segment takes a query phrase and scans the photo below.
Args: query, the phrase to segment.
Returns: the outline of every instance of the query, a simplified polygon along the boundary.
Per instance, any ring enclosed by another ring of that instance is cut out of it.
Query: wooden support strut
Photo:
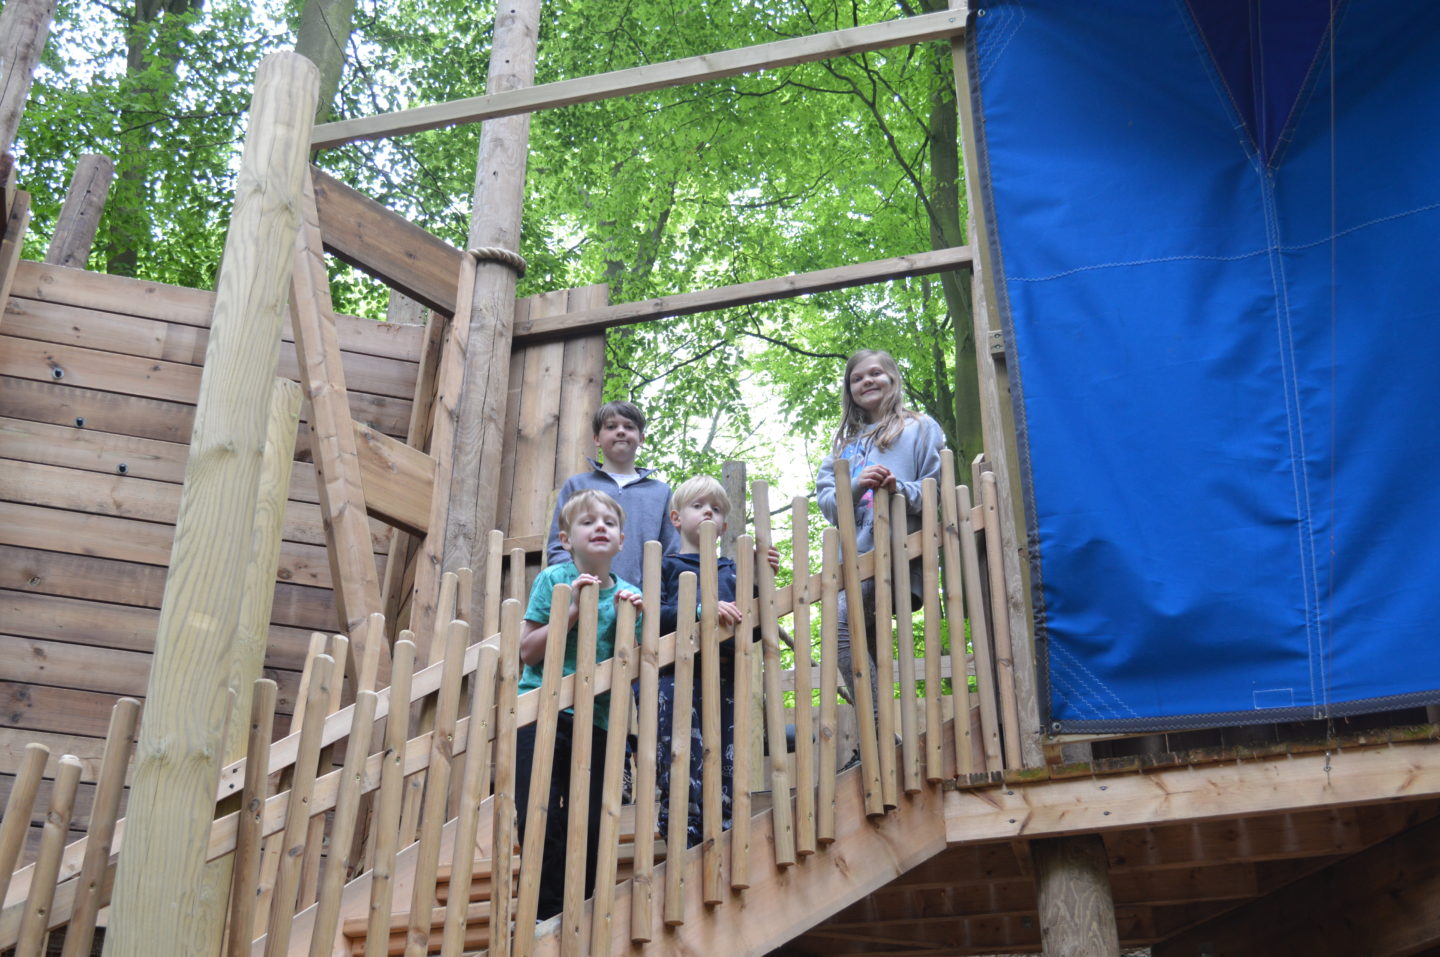
[[[310,403],[314,462],[335,598],[342,631],[357,637],[368,634],[367,621],[371,614],[381,612],[379,575],[374,560],[353,422],[351,418],[321,241],[313,188],[307,177],[303,183],[300,222],[295,242],[291,315],[295,345],[306,393]],[[357,662],[365,657],[364,649],[357,649],[350,661]]]
[[[127,844],[121,855],[106,951],[114,956],[217,953],[224,919],[223,898],[208,905],[196,898],[202,882],[229,698],[225,692],[232,669],[229,643],[236,627],[249,549],[233,546],[250,540],[272,383],[277,365],[309,130],[319,83],[314,66],[294,53],[276,53],[261,63],[216,297],[215,313],[197,410],[186,477],[133,774]],[[153,882],[154,874],[167,874],[167,882]]]

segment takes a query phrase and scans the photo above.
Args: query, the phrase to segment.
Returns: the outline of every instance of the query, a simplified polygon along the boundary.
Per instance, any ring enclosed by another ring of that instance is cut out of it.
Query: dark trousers
[[[699,846],[703,839],[703,762],[701,665],[697,657],[694,675],[691,715],[687,807],[687,847]],[[669,800],[671,781],[671,756],[674,744],[673,732],[675,679],[673,669],[659,675],[658,727],[656,772],[659,803],[658,820],[661,835],[668,838]],[[731,824],[732,789],[734,754],[735,687],[733,673],[733,657],[722,655],[720,665],[721,785],[722,829],[728,829]]]
[[[576,731],[573,714],[561,712],[558,719],[545,825],[544,845],[537,911],[537,919],[544,920],[560,912],[563,907],[565,871],[571,855],[567,846],[568,815],[572,747]],[[581,770],[587,780],[589,795],[585,857],[585,898],[593,892],[596,876],[596,859],[599,837],[606,731],[592,725],[588,732],[591,736],[591,768]],[[536,728],[532,724],[518,729],[516,756],[516,797],[520,837],[524,838],[535,747]]]

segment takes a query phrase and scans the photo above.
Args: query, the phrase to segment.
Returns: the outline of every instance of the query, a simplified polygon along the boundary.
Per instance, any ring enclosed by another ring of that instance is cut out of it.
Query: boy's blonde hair
[[[728,517],[731,507],[731,502],[722,484],[712,476],[703,474],[689,478],[672,492],[671,510],[678,511],[698,500],[709,500],[724,517]]]
[[[602,491],[587,489],[576,492],[568,499],[560,510],[559,519],[559,530],[568,536],[573,522],[578,515],[587,508],[604,507],[610,509],[618,517],[621,531],[624,527],[625,515],[623,508],[614,498]]]

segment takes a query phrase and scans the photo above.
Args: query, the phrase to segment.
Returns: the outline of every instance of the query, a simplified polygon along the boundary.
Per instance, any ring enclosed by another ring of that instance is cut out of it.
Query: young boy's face
[[[643,441],[643,434],[634,422],[622,415],[612,414],[605,419],[599,432],[595,434],[594,440],[601,450],[606,465],[619,465],[628,466],[633,464],[638,448]]]
[[[619,516],[609,507],[596,505],[585,509],[575,516],[568,531],[561,531],[559,537],[561,545],[569,550],[578,567],[583,571],[589,570],[599,562],[609,563],[620,550],[624,539]]]
[[[717,523],[717,534],[724,533],[727,524],[725,515],[716,504],[705,497],[701,497],[691,501],[678,510],[672,509],[670,515],[671,523],[679,532],[685,551],[697,551],[699,543],[699,532],[701,524],[708,520]]]

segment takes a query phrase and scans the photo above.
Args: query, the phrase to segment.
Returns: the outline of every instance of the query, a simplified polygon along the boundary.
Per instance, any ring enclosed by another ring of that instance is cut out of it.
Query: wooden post
[[[1119,953],[1118,936],[1113,899],[1108,877],[1108,855],[1102,838],[1096,834],[1031,841],[1031,853],[1034,867],[1044,953],[1050,957],[1116,957]]]
[[[33,71],[46,42],[57,4],[55,0],[6,0],[0,19],[0,153],[10,152],[33,78]]]
[[[237,630],[249,548],[234,545],[251,539],[273,377],[277,364],[316,84],[315,67],[294,53],[276,53],[261,64],[222,268],[167,582],[133,774],[125,848],[120,857],[106,955],[193,955],[219,952],[225,899],[202,901],[201,888],[229,701],[237,672],[231,645]]]
[[[83,154],[77,163],[65,201],[58,217],[45,259],[47,264],[84,269],[92,248],[99,221],[114,175],[114,163],[109,157],[99,154]]]
[[[747,474],[746,465],[744,461],[731,460],[722,464],[722,483],[731,504],[731,513],[737,520],[729,522],[721,537],[721,556],[735,559],[737,542],[740,535],[744,534],[747,491]]]
[[[1003,567],[1019,714],[1022,725],[1018,730],[1024,766],[1032,767],[1044,764],[1038,703],[1031,613],[1028,604],[1025,544],[1016,529],[1024,529],[1023,515],[1019,515],[1019,477],[1012,464],[1017,460],[1015,427],[1010,406],[1006,361],[1002,350],[998,356],[989,348],[993,326],[988,303],[996,301],[994,264],[988,239],[991,225],[985,219],[986,210],[979,171],[978,135],[964,36],[957,36],[951,40],[952,58],[967,192],[970,197],[969,247],[977,252],[973,264],[973,314],[984,444],[1002,490],[1001,498],[1009,507],[1000,509],[1001,535],[1005,544]],[[951,10],[964,9],[965,0],[948,0]]]
[[[464,385],[457,399],[457,425],[452,456],[442,571],[471,566],[483,582],[486,573],[483,537],[495,526],[498,465],[501,454],[518,270],[511,264],[486,257],[477,262],[470,308],[470,333],[465,359]],[[499,249],[518,256],[530,120],[528,113],[488,121],[482,128],[477,162],[476,185],[469,239],[471,250]],[[487,91],[492,94],[533,84],[539,19],[539,0],[518,0],[497,7]]]

